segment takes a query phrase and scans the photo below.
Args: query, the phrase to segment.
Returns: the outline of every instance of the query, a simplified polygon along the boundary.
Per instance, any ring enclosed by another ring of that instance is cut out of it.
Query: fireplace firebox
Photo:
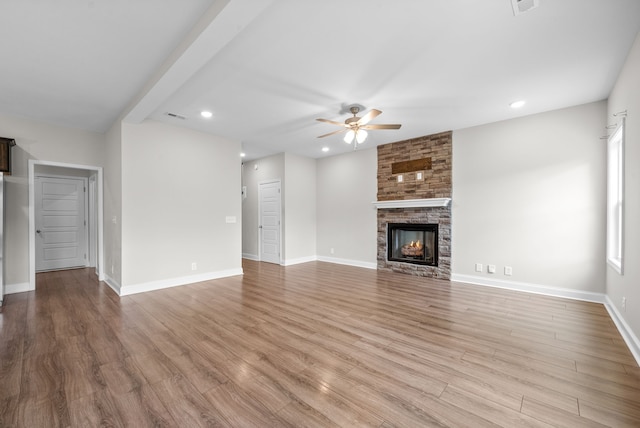
[[[438,266],[438,224],[388,223],[387,228],[388,233],[387,238],[387,257],[388,261],[393,261],[433,266]]]

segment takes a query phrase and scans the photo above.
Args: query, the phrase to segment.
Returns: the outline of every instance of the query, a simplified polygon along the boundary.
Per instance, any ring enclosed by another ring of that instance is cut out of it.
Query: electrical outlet
[[[496,266],[494,265],[488,265],[488,273],[492,274],[496,272]]]
[[[505,266],[504,269],[504,275],[509,276],[511,276],[513,274],[512,267],[510,266]]]
[[[483,270],[483,264],[481,263],[476,263],[475,266],[475,271],[478,272],[482,272]]]
[[[330,248],[330,254],[334,254],[334,248]]]
[[[622,308],[623,312],[626,312],[626,297],[622,297]]]
[[[197,270],[197,264],[196,262],[192,262],[191,266],[191,270],[193,271]]]

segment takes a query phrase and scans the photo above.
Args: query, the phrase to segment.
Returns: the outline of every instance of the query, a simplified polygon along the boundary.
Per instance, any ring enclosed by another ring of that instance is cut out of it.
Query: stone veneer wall
[[[378,153],[378,190],[377,195],[378,201],[435,198],[450,198],[452,194],[452,131],[441,133],[383,145],[377,147]],[[429,156],[432,160],[432,169],[423,171],[425,180],[420,181],[416,180],[416,172],[403,173],[404,182],[398,183],[396,174],[392,174],[392,164],[396,162],[408,161],[421,159]]]
[[[447,206],[434,208],[410,208],[378,209],[377,242],[378,246],[377,257],[377,266],[379,270],[405,273],[417,276],[445,279],[450,279],[451,273],[451,207]],[[387,223],[413,223],[438,224],[438,266],[429,266],[392,261],[387,261]]]
[[[425,208],[404,208],[378,209],[377,264],[379,270],[405,273],[413,275],[444,279],[450,279],[451,273],[451,204],[445,207]],[[378,146],[378,201],[439,198],[450,198],[452,194],[452,131],[441,133]],[[426,223],[439,225],[438,236],[438,267],[387,261],[387,223]],[[403,182],[397,182],[397,175],[392,174],[392,163],[416,160],[431,157],[431,169],[423,171],[425,180],[416,180],[416,171],[403,174]]]

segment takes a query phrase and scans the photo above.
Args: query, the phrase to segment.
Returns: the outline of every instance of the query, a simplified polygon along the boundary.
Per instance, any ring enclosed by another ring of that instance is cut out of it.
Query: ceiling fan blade
[[[345,129],[341,129],[333,132],[318,136],[317,138],[322,138],[333,135],[339,133],[347,131],[346,127]]]
[[[369,125],[362,126],[359,128],[364,129],[399,129],[401,126],[401,124],[371,124]]]
[[[319,118],[318,117],[317,121],[328,123],[341,126],[345,126],[346,125],[342,122],[339,122],[325,119]]]
[[[382,113],[381,111],[376,109],[373,109],[370,111],[356,122],[359,126],[364,125]]]

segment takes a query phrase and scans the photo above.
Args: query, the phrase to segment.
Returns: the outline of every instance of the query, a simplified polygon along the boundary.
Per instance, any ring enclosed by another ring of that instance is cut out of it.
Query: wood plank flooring
[[[245,275],[119,298],[87,269],[37,274],[37,291],[7,296],[0,317],[0,427],[142,427],[146,426],[191,427],[209,426],[252,427],[630,427],[640,427],[640,370],[602,305],[316,262],[287,267],[244,261]]]

